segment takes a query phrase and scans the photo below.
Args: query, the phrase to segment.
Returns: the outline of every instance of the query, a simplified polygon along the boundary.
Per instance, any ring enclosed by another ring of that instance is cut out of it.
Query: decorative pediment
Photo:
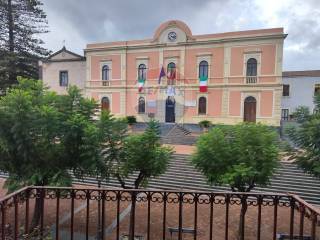
[[[172,20],[164,23],[159,26],[155,33],[153,38],[153,42],[165,43],[172,44],[181,42],[185,42],[191,39],[193,39],[192,33],[190,29],[184,22],[177,20]]]
[[[46,62],[64,61],[82,61],[86,59],[82,56],[72,52],[68,50],[64,47],[62,49],[54,53],[48,57],[45,61]]]

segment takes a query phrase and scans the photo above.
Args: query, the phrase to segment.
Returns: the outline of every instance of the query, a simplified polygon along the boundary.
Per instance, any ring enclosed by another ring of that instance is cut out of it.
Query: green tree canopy
[[[67,95],[61,96],[49,91],[43,86],[42,82],[34,80],[20,79],[18,84],[11,89],[8,94],[0,99],[0,169],[9,173],[9,178],[7,182],[7,186],[11,192],[22,185],[57,185],[61,184],[66,185],[71,183],[70,175],[68,173],[68,169],[84,169],[83,164],[94,163],[99,160],[101,150],[98,127],[94,124],[91,114],[94,111],[95,105],[92,101],[82,97],[80,91],[76,88],[71,87]]]
[[[10,173],[6,182],[6,186],[10,192],[26,185],[65,185],[71,185],[70,169],[74,171],[78,175],[90,173],[95,169],[105,170],[101,157],[102,146],[98,128],[92,119],[91,113],[94,111],[95,105],[91,100],[83,98],[79,90],[76,88],[71,87],[66,96],[60,96],[47,90],[43,85],[41,81],[20,79],[19,84],[10,89],[6,95],[0,98],[0,170]],[[34,227],[38,224],[40,217],[40,199],[36,199],[36,203],[32,226]]]
[[[266,185],[275,170],[278,163],[278,159],[277,136],[275,132],[268,127],[261,124],[249,123],[242,123],[234,126],[218,126],[212,129],[206,134],[201,135],[197,143],[196,151],[192,157],[192,162],[207,178],[209,183],[214,184],[226,184],[230,186],[232,191],[243,192],[248,192],[258,185]],[[245,194],[241,200],[241,208],[239,226],[239,239],[244,240],[244,229],[245,215],[247,211],[247,202]]]
[[[196,151],[192,157],[192,162],[207,178],[209,183],[214,184],[229,184],[233,192],[234,191],[247,192],[251,190],[257,185],[264,185],[268,183],[278,163],[277,137],[275,132],[268,127],[261,124],[247,123],[243,123],[233,126],[218,126],[212,129],[206,134],[201,135],[197,143]]]
[[[309,107],[305,106],[300,106],[296,108],[292,115],[293,115],[293,118],[299,123],[301,123],[307,121],[311,116],[310,110]]]
[[[59,121],[61,114],[54,106],[57,96],[53,93],[47,92],[41,82],[28,80],[20,80],[20,84],[8,92],[8,94],[0,99],[0,168],[4,171],[9,172],[10,176],[7,183],[10,191],[14,190],[21,185],[38,185],[59,184],[59,182],[69,182],[70,180],[61,160],[61,153],[62,147],[57,142],[58,134],[60,127]]]

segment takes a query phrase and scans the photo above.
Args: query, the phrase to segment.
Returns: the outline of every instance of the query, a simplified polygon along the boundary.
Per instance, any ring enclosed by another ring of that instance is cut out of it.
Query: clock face
[[[170,32],[169,31],[168,36],[169,41],[173,41],[171,42],[176,41],[177,37],[177,34],[174,32]]]

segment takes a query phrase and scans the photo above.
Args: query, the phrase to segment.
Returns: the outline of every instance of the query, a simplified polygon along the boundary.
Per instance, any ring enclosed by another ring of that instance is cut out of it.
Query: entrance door
[[[254,97],[250,96],[246,98],[244,102],[244,121],[247,122],[256,122],[256,99]]]
[[[165,121],[168,122],[175,122],[175,101],[174,97],[169,96],[166,101],[166,110]]]
[[[101,101],[101,110],[109,111],[110,109],[110,102],[108,97],[103,97]]]

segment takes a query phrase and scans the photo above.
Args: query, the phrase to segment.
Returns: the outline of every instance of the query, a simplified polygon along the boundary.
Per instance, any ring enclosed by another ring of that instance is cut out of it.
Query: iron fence
[[[93,239],[92,235],[97,239],[169,239],[173,237],[180,240],[185,236],[194,239],[235,239],[235,235],[242,239],[318,239],[319,231],[320,210],[293,194],[259,193],[212,192],[136,190],[88,188],[48,187],[35,187],[31,186],[22,189],[7,196],[0,200],[1,216],[1,239],[44,239],[48,236],[54,239]]]

